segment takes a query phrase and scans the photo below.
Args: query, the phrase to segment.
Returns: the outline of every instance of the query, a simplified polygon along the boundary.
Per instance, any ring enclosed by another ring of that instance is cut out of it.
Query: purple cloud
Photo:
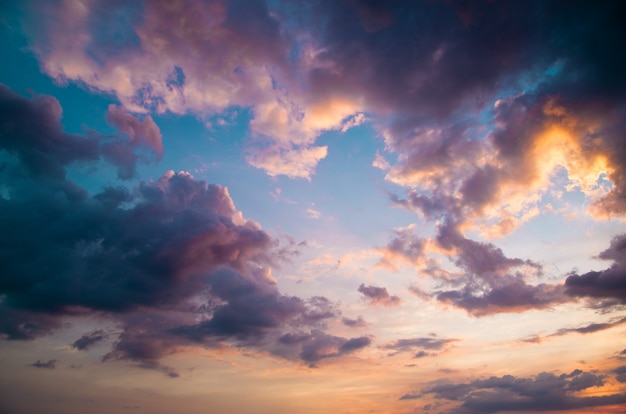
[[[379,287],[371,285],[367,286],[362,283],[357,290],[372,304],[379,304],[387,306],[394,306],[399,304],[401,300],[398,296],[394,295],[389,295],[387,289],[383,287]]]
[[[433,333],[433,336],[427,337],[421,337],[395,340],[382,346],[383,349],[394,351],[389,355],[392,356],[402,352],[416,352],[414,358],[421,358],[432,354],[425,352],[426,351],[439,351],[445,348],[449,344],[458,341],[458,339],[442,338],[437,338]]]
[[[369,337],[343,338],[325,333],[327,321],[340,318],[341,314],[334,303],[319,295],[308,299],[281,294],[269,269],[280,264],[292,249],[271,237],[253,221],[243,218],[225,187],[196,180],[189,173],[168,171],[155,182],[141,183],[131,190],[124,187],[110,187],[92,194],[65,178],[65,167],[75,163],[96,159],[107,150],[96,141],[64,133],[59,123],[60,106],[51,98],[24,99],[3,88],[0,92],[0,103],[13,108],[12,129],[0,137],[0,147],[17,154],[12,170],[0,172],[16,179],[6,181],[10,197],[0,199],[0,220],[6,224],[0,236],[0,291],[3,295],[0,331],[10,339],[29,339],[46,334],[58,327],[63,316],[93,312],[101,313],[121,323],[123,330],[104,360],[120,359],[134,361],[141,367],[161,371],[174,378],[176,371],[159,363],[161,358],[186,346],[217,346],[223,343],[252,348],[308,363],[348,354],[370,344]],[[83,350],[105,339],[104,331],[92,331],[75,341],[73,347]],[[303,342],[281,343],[278,338],[295,329],[308,338]],[[30,161],[37,157],[48,160],[47,175]],[[110,112],[131,124],[125,113]]]
[[[109,336],[102,330],[95,330],[95,331],[85,334],[75,341],[71,346],[79,350],[87,350],[96,344],[107,338]]]
[[[160,130],[153,120],[150,116],[146,116],[142,122],[119,106],[109,105],[106,117],[107,121],[113,125],[130,139],[130,143],[134,146],[145,146],[151,148],[154,152],[158,160],[162,159],[163,149],[162,136]]]
[[[612,240],[609,248],[599,254],[598,258],[606,260],[612,260],[613,264],[608,268],[602,271],[592,271],[582,275],[570,274],[565,281],[565,288],[568,295],[579,297],[587,297],[603,299],[616,299],[623,303],[626,301],[626,235],[619,235]]]
[[[29,100],[16,94],[4,85],[0,85],[0,122],[3,126],[0,136],[0,147],[19,158],[21,165],[33,175],[49,177],[55,179],[64,177],[65,173],[64,167],[70,163],[95,161],[99,158],[98,139],[79,136],[65,133],[61,126],[62,109],[59,103],[54,97],[43,95],[38,95]]]
[[[350,327],[358,327],[356,328],[364,327],[368,326],[367,322],[362,318],[363,317],[359,315],[357,319],[346,318],[346,317],[342,318],[342,323],[347,326]]]
[[[562,328],[558,330],[554,333],[548,336],[561,336],[566,335],[572,333],[585,334],[589,334],[608,329],[621,325],[626,323],[626,316],[621,318],[615,319],[609,322],[601,323],[593,323],[583,326],[575,328]]]
[[[406,228],[398,229],[394,230],[392,238],[388,244],[381,249],[383,256],[380,261],[380,265],[397,270],[397,261],[404,261],[413,265],[418,265],[420,261],[424,256],[424,240],[417,235],[413,225]]]
[[[557,304],[566,302],[571,299],[564,295],[563,286],[542,283],[535,285],[528,284],[525,279],[541,275],[541,266],[529,260],[507,257],[502,250],[490,243],[478,242],[464,237],[454,224],[448,221],[440,225],[435,239],[438,245],[449,253],[451,259],[462,272],[454,277],[439,278],[444,286],[449,285],[452,289],[441,288],[431,293],[437,300],[465,310],[472,315],[478,317],[504,312],[520,312],[530,309],[538,309],[549,308]],[[438,272],[434,272],[435,278]],[[425,292],[419,292],[422,296]]]
[[[568,374],[557,375],[545,372],[532,377],[525,378],[509,375],[474,380],[464,383],[454,383],[447,381],[440,381],[432,383],[419,393],[409,393],[402,396],[400,400],[407,400],[416,399],[428,394],[434,394],[436,399],[453,401],[461,403],[449,412],[466,414],[479,413],[494,413],[506,411],[541,412],[548,410],[555,411],[599,407],[626,403],[626,394],[611,394],[599,396],[575,396],[577,392],[603,386],[605,382],[605,376],[579,370],[575,370]]]

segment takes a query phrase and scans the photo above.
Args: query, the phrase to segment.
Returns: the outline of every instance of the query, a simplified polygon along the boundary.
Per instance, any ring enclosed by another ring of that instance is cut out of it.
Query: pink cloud
[[[109,123],[114,126],[120,131],[129,137],[131,144],[135,146],[145,146],[151,148],[155,153],[159,161],[162,158],[163,150],[162,136],[159,128],[150,116],[146,116],[143,121],[136,118],[121,107],[114,105],[109,105],[106,118]]]
[[[372,304],[379,305],[377,304],[388,306],[395,306],[400,304],[401,300],[398,296],[389,294],[386,288],[371,285],[367,286],[362,283],[357,290]]]

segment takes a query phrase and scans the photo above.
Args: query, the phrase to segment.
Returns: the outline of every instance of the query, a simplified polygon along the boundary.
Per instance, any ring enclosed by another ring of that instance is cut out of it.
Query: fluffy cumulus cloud
[[[538,412],[572,410],[617,405],[626,403],[626,394],[603,393],[599,395],[579,396],[578,392],[594,390],[604,386],[607,381],[607,376],[593,372],[585,372],[581,370],[575,370],[569,373],[557,375],[545,372],[532,377],[518,377],[511,375],[505,375],[501,377],[494,376],[486,379],[478,379],[463,383],[454,383],[446,381],[438,381],[425,387],[423,391],[418,393],[409,393],[402,396],[402,400],[416,399],[431,393],[436,398],[461,403],[449,412],[466,414],[477,413],[522,412]],[[619,368],[614,372],[620,376]]]
[[[561,285],[530,284],[532,266],[529,262],[508,260],[493,244],[470,240],[464,233],[470,228],[482,238],[493,239],[508,235],[540,213],[542,203],[559,191],[579,191],[589,200],[589,212],[597,218],[623,216],[625,84],[617,69],[625,60],[614,53],[616,39],[625,32],[616,17],[616,3],[606,3],[590,12],[584,3],[535,2],[497,3],[419,3],[387,2],[373,7],[368,1],[313,6],[309,26],[323,49],[315,58],[324,63],[311,72],[310,81],[319,96],[327,90],[350,90],[353,96],[361,97],[376,129],[384,139],[389,157],[377,154],[373,164],[385,171],[387,180],[406,187],[406,197],[391,196],[394,204],[412,210],[428,220],[451,223],[460,239],[448,242],[447,255],[459,268],[463,287],[435,292],[438,299],[478,315],[548,307],[568,300]],[[401,260],[422,268],[424,274],[433,274],[432,262],[425,262],[425,247],[441,248],[442,235],[426,241],[403,231],[384,249],[381,264],[393,268]],[[567,281],[570,297],[598,295],[603,283],[617,284],[618,262],[607,271],[573,276]],[[467,259],[475,254],[493,265],[497,259],[499,268],[477,268]],[[405,36],[418,28],[421,36]],[[611,28],[600,32],[593,27]]]
[[[283,295],[278,289],[270,269],[281,262],[283,247],[255,222],[244,218],[236,208],[226,188],[197,180],[188,173],[168,171],[155,181],[141,183],[131,189],[124,187],[108,187],[92,194],[67,178],[66,167],[77,163],[107,160],[104,144],[109,138],[91,134],[84,136],[66,134],[60,124],[61,109],[57,101],[49,97],[21,98],[4,87],[0,92],[0,105],[4,107],[0,145],[9,166],[1,171],[5,184],[0,202],[0,215],[4,231],[0,237],[1,332],[9,339],[31,339],[59,328],[62,316],[98,313],[121,322],[122,332],[114,341],[114,349],[103,358],[136,360],[141,367],[161,370],[173,377],[176,372],[160,364],[160,358],[185,346],[217,346],[221,344],[248,347],[310,363],[347,354],[370,344],[369,337],[345,338],[326,333],[326,322],[340,317],[340,312],[332,302],[323,297],[302,298]],[[147,135],[158,136],[149,119],[140,122],[115,108],[109,108],[109,120],[133,140],[148,140]],[[107,333],[97,330],[85,334],[73,343],[74,349],[85,350],[110,337]],[[288,335],[297,335],[302,340],[288,341]],[[152,145],[158,141],[144,141]]]
[[[193,113],[201,117],[233,107],[250,107],[253,113],[248,161],[271,174],[310,179],[318,162],[326,156],[326,147],[314,144],[318,136],[329,129],[341,131],[370,120],[384,138],[388,151],[398,153],[397,163],[388,166],[388,179],[437,198],[444,196],[460,196],[475,219],[486,215],[500,224],[494,233],[504,234],[531,215],[536,199],[527,197],[550,186],[550,174],[557,168],[566,167],[572,180],[589,190],[603,172],[615,185],[609,194],[600,195],[594,208],[599,216],[624,212],[622,172],[623,92],[626,88],[617,68],[625,63],[611,46],[624,30],[612,2],[604,3],[589,14],[585,2],[518,2],[512,4],[449,2],[442,3],[393,1],[376,4],[366,1],[330,2],[196,1],[181,3],[160,1],[132,4],[121,2],[62,2],[56,5],[29,4],[24,26],[45,72],[59,81],[76,81],[115,95],[127,111]],[[520,149],[519,156],[511,157],[510,148]],[[142,129],[149,129],[150,121],[146,117]],[[594,27],[611,28],[600,32]]]
[[[33,4],[26,6],[28,17],[24,26],[33,41],[32,48],[39,58],[46,73],[61,82],[77,81],[97,90],[114,94],[124,108],[112,106],[107,119],[131,138],[131,142],[152,147],[159,157],[162,149],[150,115],[140,122],[129,117],[128,111],[139,113],[153,112],[192,113],[201,118],[236,107],[252,108],[253,117],[250,122],[251,136],[247,159],[250,163],[272,175],[286,175],[293,178],[310,178],[318,162],[326,156],[326,147],[313,144],[322,131],[346,129],[364,122],[358,100],[340,91],[317,97],[307,94],[307,82],[297,79],[297,71],[307,71],[320,64],[313,57],[317,52],[305,33],[291,33],[286,17],[261,1],[197,1],[182,3],[162,1],[131,4],[120,2],[61,2],[55,5]]]

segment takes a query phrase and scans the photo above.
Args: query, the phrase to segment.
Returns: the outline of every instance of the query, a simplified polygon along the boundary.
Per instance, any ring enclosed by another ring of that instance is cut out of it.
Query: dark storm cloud
[[[50,315],[13,308],[4,304],[0,304],[0,334],[10,340],[31,340],[45,335],[62,326],[62,323],[56,315]]]
[[[626,83],[618,70],[626,61],[614,52],[626,30],[617,17],[619,2],[606,2],[591,10],[585,2],[538,2],[386,3],[383,7],[386,22],[375,29],[361,20],[363,2],[353,2],[331,7],[330,24],[324,26],[324,57],[334,64],[313,71],[311,79],[321,92],[324,86],[351,88],[355,96],[362,96],[382,113],[375,123],[385,138],[387,149],[398,154],[396,164],[389,167],[387,178],[408,188],[406,200],[392,194],[392,202],[431,219],[471,225],[484,218],[492,220],[486,232],[495,238],[508,234],[528,219],[523,216],[537,204],[528,196],[545,193],[550,184],[550,173],[564,166],[573,181],[595,180],[603,170],[613,185],[608,194],[593,201],[590,211],[597,216],[621,215],[626,211],[625,190]],[[449,256],[464,273],[458,282],[464,287],[442,288],[435,296],[476,316],[546,307],[567,301],[564,290],[572,297],[591,297],[624,301],[622,254],[609,269],[569,277],[565,287],[547,284],[531,285],[518,268],[533,266],[530,262],[507,258],[495,245],[471,241],[453,226],[458,235],[439,233],[438,244],[459,250]],[[525,207],[515,212],[500,207],[517,202]],[[562,135],[548,135],[554,125]],[[564,150],[562,159],[549,153]],[[478,113],[491,120],[482,125]],[[593,167],[606,162],[606,167]]]
[[[525,106],[531,108],[522,129],[513,130],[513,112],[501,113],[499,121],[508,121],[510,128],[491,137],[504,158],[507,145],[524,154],[524,135],[547,118],[539,109],[548,97],[558,95],[560,104],[579,115],[589,111],[602,116],[603,133],[597,130],[599,139],[623,155],[623,127],[613,121],[623,117],[625,82],[617,69],[625,64],[624,57],[614,52],[626,32],[619,19],[619,2],[605,2],[591,10],[585,2],[545,2],[539,1],[487,2],[386,2],[375,7],[381,22],[372,24],[370,2],[321,3],[310,15],[312,31],[322,51],[318,56],[321,64],[310,72],[311,93],[321,95],[343,90],[345,94],[365,99],[373,113],[380,115],[376,123],[383,132],[389,149],[401,155],[389,175],[402,183],[418,176],[430,184],[435,194],[418,194],[419,207],[427,211],[458,209],[458,203],[449,204],[452,188],[458,189],[465,207],[480,210],[497,195],[498,184],[515,177],[515,168],[502,168],[500,160],[482,167],[471,162],[486,148],[475,135],[477,124],[467,120],[496,101],[496,97],[521,95]],[[605,204],[612,212],[618,208],[623,182],[620,166],[610,179],[619,185]],[[617,156],[611,156],[616,165],[624,165]],[[451,184],[449,176],[457,176]]]
[[[72,198],[58,191],[0,201],[0,210],[7,229],[0,238],[2,256],[13,257],[1,265],[3,276],[0,289],[7,294],[6,303],[18,308],[62,313],[67,306],[82,306],[93,309],[119,311],[142,305],[174,303],[202,290],[203,273],[224,264],[240,269],[246,261],[264,253],[270,245],[270,237],[251,223],[234,224],[233,219],[235,211],[225,189],[194,180],[189,175],[172,173],[162,177],[157,183],[140,185],[134,208],[126,209],[110,203],[113,190],[93,197]]]
[[[372,20],[363,16],[372,16],[370,2],[345,2],[323,3],[310,15],[321,30],[316,34],[324,51],[322,57],[334,63],[326,70],[318,69],[311,74],[311,83],[321,92],[332,88],[349,89],[366,95],[366,99],[384,111],[393,109],[398,119],[397,126],[407,130],[427,118],[443,118],[461,105],[466,98],[474,98],[480,104],[482,98],[497,87],[511,81],[511,76],[529,67],[529,62],[542,64],[546,57],[540,56],[531,57],[536,48],[542,47],[540,40],[549,28],[542,19],[540,8],[521,2],[516,4],[482,3],[472,6],[475,12],[470,20],[460,19],[455,6],[442,2],[411,2],[393,1],[377,5],[376,13],[382,19],[380,24],[372,25]]]
[[[74,162],[96,161],[99,157],[98,140],[65,133],[60,123],[62,115],[62,110],[60,104],[54,97],[43,95],[38,95],[29,100],[16,94],[4,85],[0,85],[0,148],[19,157],[22,164],[31,173],[38,176],[46,176],[56,179],[65,177],[65,166]]]
[[[431,393],[438,399],[454,401],[461,403],[450,412],[467,414],[480,413],[494,413],[507,411],[542,412],[548,410],[561,411],[621,404],[626,403],[626,394],[614,394],[599,396],[578,397],[573,394],[577,392],[604,385],[605,376],[579,370],[575,370],[568,374],[555,375],[551,373],[541,373],[533,377],[525,378],[508,375],[475,380],[465,383],[453,383],[446,381],[438,381],[425,388],[422,392],[405,394],[399,399],[404,400],[417,399]]]
[[[58,327],[62,316],[95,312],[102,313],[120,322],[123,330],[104,360],[124,359],[137,362],[140,367],[161,371],[172,377],[178,376],[175,371],[158,361],[185,346],[218,346],[222,343],[251,347],[309,363],[350,353],[370,344],[370,338],[344,338],[325,334],[326,321],[341,317],[334,303],[321,296],[306,299],[280,294],[269,268],[281,262],[293,249],[273,239],[254,222],[244,219],[235,206],[226,188],[196,180],[189,173],[168,171],[155,182],[141,183],[133,189],[109,187],[92,195],[65,177],[65,166],[82,161],[92,161],[100,156],[98,142],[64,133],[59,123],[61,108],[53,98],[24,99],[3,88],[0,92],[0,100],[12,117],[4,116],[0,147],[17,155],[11,170],[1,172],[11,176],[5,187],[8,195],[0,198],[0,254],[1,332],[9,339],[29,339],[46,334]],[[133,128],[147,127],[154,133],[147,119],[136,125],[126,113],[112,111],[111,115],[128,136]],[[83,350],[107,338],[103,330],[87,333],[73,343],[74,348]],[[277,343],[276,338],[293,329],[300,329],[308,339],[299,343]],[[43,169],[30,163],[35,159],[46,159],[47,167]]]
[[[65,178],[65,167],[70,164],[94,162],[101,158],[105,158],[118,167],[119,178],[128,179],[133,177],[138,158],[134,151],[134,146],[144,144],[153,148],[159,158],[162,154],[161,135],[159,129],[149,116],[142,123],[130,115],[119,110],[109,111],[109,120],[131,139],[129,140],[103,136],[92,131],[84,136],[65,133],[61,125],[62,109],[58,101],[53,96],[37,95],[29,99],[18,95],[5,86],[0,84],[0,147],[9,153],[18,157],[22,165],[33,175],[56,180]]]
[[[389,295],[387,289],[383,287],[379,287],[370,285],[368,286],[361,284],[358,289],[358,290],[364,297],[368,299],[371,304],[380,304],[388,306],[393,306],[398,304],[402,301],[398,296],[394,295]]]
[[[592,271],[581,275],[573,274],[569,275],[565,282],[565,286],[567,294],[578,297],[584,297],[617,299],[622,303],[626,301],[626,235],[618,235],[611,242],[610,247],[598,255],[598,258],[613,261],[612,265],[606,269],[601,271]]]

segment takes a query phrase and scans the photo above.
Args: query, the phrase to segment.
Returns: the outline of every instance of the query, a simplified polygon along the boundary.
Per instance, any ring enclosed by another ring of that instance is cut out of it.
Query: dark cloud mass
[[[28,171],[37,176],[55,178],[63,178],[65,174],[64,167],[72,162],[83,161],[93,161],[99,158],[98,143],[94,138],[88,138],[64,133],[61,124],[62,110],[58,101],[52,96],[39,95],[30,99],[26,99],[16,94],[4,85],[0,85],[0,148],[10,154],[18,157],[23,165]]]
[[[605,376],[579,370],[575,370],[568,374],[557,375],[545,372],[532,377],[525,378],[508,375],[475,380],[465,383],[454,383],[446,381],[439,381],[431,384],[420,393],[413,393],[402,395],[401,400],[417,399],[427,394],[432,394],[438,399],[443,399],[460,403],[451,413],[467,414],[480,413],[519,412],[537,412],[571,410],[621,404],[626,403],[626,394],[611,394],[599,396],[575,396],[577,392],[603,386],[605,382]]]
[[[617,299],[622,303],[626,302],[626,235],[619,235],[612,240],[609,248],[599,254],[598,258],[613,261],[612,265],[606,269],[601,271],[593,271],[580,275],[572,274],[567,277],[565,284],[567,294],[580,297],[605,298]]]
[[[0,90],[0,103],[11,109],[3,112],[0,147],[18,156],[13,169],[5,169],[7,192],[0,200],[0,251],[1,330],[10,339],[30,339],[47,333],[59,326],[59,318],[66,315],[102,312],[122,322],[123,331],[105,360],[128,359],[140,362],[141,367],[160,370],[171,376],[176,372],[158,363],[159,359],[185,345],[215,345],[222,341],[241,346],[250,346],[308,362],[346,354],[368,345],[370,338],[343,338],[324,333],[325,320],[340,317],[340,312],[327,298],[317,296],[308,300],[280,294],[271,275],[270,266],[277,264],[284,253],[275,241],[254,222],[243,218],[236,209],[226,188],[196,180],[189,173],[168,171],[155,182],[142,183],[132,190],[122,187],[110,187],[92,195],[65,177],[65,167],[73,162],[91,161],[99,156],[99,144],[94,138],[65,135],[59,123],[61,108],[53,98],[43,97],[27,100],[4,88]],[[306,341],[277,346],[277,339],[289,325],[298,325],[308,337]],[[93,331],[74,341],[73,347],[84,351],[108,336],[102,331]],[[123,120],[122,129],[132,127],[128,114],[109,112]],[[192,311],[198,301],[205,304],[200,308],[203,321],[197,323],[198,314]],[[36,160],[46,160],[44,169]],[[141,126],[150,126],[147,118]]]
[[[463,287],[453,290],[443,290],[435,293],[437,300],[454,305],[475,316],[483,316],[500,312],[518,312],[530,309],[548,308],[556,304],[567,301],[560,286],[545,284],[531,285],[526,282],[527,278],[541,274],[541,266],[531,261],[507,257],[502,250],[490,243],[483,243],[471,240],[463,236],[453,224],[445,223],[440,226],[436,241],[444,249],[454,251],[453,259],[455,263],[463,272],[454,283],[463,283]]]

